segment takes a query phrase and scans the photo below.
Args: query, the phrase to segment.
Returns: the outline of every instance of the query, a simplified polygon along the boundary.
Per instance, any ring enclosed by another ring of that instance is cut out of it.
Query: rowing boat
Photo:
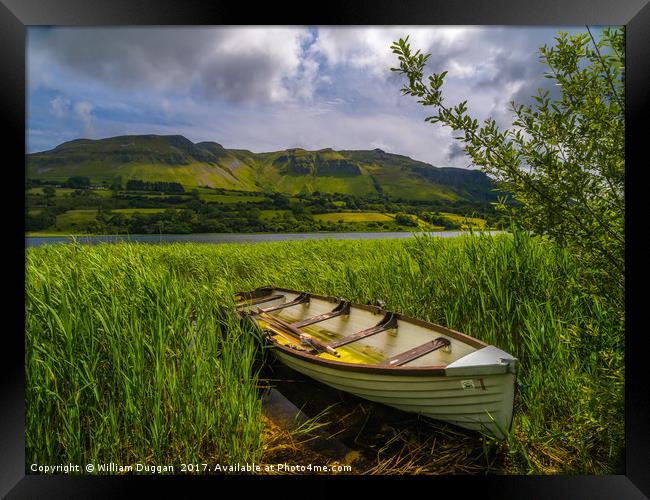
[[[261,328],[279,360],[291,368],[324,384],[369,400],[473,430],[480,431],[502,439],[510,429],[512,422],[517,366],[517,359],[500,349],[452,329],[385,310],[381,305],[354,304],[340,298],[268,286],[235,294],[236,309],[241,317],[248,318]]]

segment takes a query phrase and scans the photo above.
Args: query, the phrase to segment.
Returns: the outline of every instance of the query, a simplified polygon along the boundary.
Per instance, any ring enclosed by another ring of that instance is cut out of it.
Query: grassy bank
[[[263,445],[260,402],[255,388],[254,357],[259,342],[236,326],[215,320],[220,306],[231,304],[232,292],[269,284],[345,297],[357,303],[383,299],[388,309],[430,320],[465,332],[517,355],[521,363],[521,391],[511,437],[504,443],[485,442],[486,464],[498,457],[502,473],[615,473],[624,444],[623,365],[623,309],[610,298],[604,299],[588,291],[583,274],[568,255],[551,245],[520,234],[445,239],[426,237],[404,240],[344,241],[327,240],[254,244],[201,245],[197,244],[148,245],[126,244],[88,246],[58,245],[27,249],[26,320],[26,461],[42,463],[113,461],[120,463],[234,460],[251,461],[260,459]]]

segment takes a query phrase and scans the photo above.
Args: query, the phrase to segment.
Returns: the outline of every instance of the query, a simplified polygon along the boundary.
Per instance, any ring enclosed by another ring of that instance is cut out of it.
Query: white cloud
[[[95,131],[94,120],[92,113],[94,108],[93,104],[87,101],[81,101],[76,103],[75,102],[74,110],[77,117],[82,123],[84,132],[86,136],[91,137],[95,135]]]
[[[52,114],[58,118],[63,118],[67,113],[70,108],[70,100],[62,96],[58,96],[50,101],[50,110]]]
[[[389,68],[397,65],[397,59],[390,49],[391,44],[401,38],[408,36],[412,47],[417,47],[426,52],[434,49],[440,54],[451,53],[461,49],[465,45],[467,37],[472,33],[472,28],[456,27],[421,27],[408,26],[404,27],[358,27],[324,28],[319,30],[317,39],[310,49],[312,53],[322,55],[330,65],[338,65],[349,66],[369,71],[376,75],[388,76],[390,72]]]
[[[306,28],[278,27],[191,28],[159,27],[137,28],[114,27],[110,28],[59,28],[40,33],[31,28],[30,49],[35,64],[30,66],[30,72],[39,83],[54,81],[48,75],[42,61],[51,61],[74,74],[117,89],[160,91],[178,93],[199,93],[211,100],[234,101],[260,101],[281,102],[297,97],[310,98],[318,72],[318,63],[303,56],[302,46],[310,41],[312,35]]]

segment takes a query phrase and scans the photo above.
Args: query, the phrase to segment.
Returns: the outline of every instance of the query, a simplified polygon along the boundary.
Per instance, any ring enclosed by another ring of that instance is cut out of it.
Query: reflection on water
[[[256,234],[234,233],[220,233],[177,235],[119,235],[62,237],[25,237],[25,247],[35,247],[47,244],[76,242],[83,244],[114,243],[126,241],[157,244],[164,243],[190,242],[197,243],[255,243],[294,240],[317,239],[375,239],[398,238],[409,238],[421,233],[399,232],[367,232],[339,233],[334,232],[330,233],[272,233]],[[470,233],[459,231],[445,231],[443,232],[432,232],[427,234],[443,237],[452,237]],[[495,234],[500,231],[485,231],[489,234]]]

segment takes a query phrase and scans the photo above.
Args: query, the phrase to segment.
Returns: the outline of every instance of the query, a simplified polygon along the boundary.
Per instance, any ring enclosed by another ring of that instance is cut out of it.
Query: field
[[[61,197],[69,195],[76,190],[72,188],[55,188],[55,193],[53,194],[57,197]],[[111,196],[112,194],[111,190],[105,189],[93,189],[92,193],[102,197],[107,198]],[[44,196],[43,187],[34,187],[27,190],[25,194],[33,195],[37,195]]]
[[[145,214],[160,213],[165,211],[165,208],[130,208],[126,209],[112,209],[112,213],[126,214],[131,215],[137,213]]]
[[[263,220],[270,220],[277,217],[279,218],[291,213],[291,211],[287,210],[262,210],[260,214],[260,218]]]
[[[97,210],[87,210],[84,209],[80,210],[70,210],[56,217],[57,225],[62,231],[70,230],[74,230],[76,226],[95,220],[97,214]]]
[[[482,218],[470,217],[466,217],[451,213],[441,212],[441,216],[446,218],[461,225],[461,228],[466,229],[470,227],[475,228],[484,229],[486,225],[486,221]]]
[[[252,192],[243,192],[240,194],[236,192],[231,192],[231,194],[221,194],[212,189],[206,188],[197,188],[191,185],[185,185],[185,193],[175,194],[173,196],[181,196],[188,199],[191,198],[191,192],[196,189],[201,199],[207,202],[232,203],[250,202],[252,203],[267,200],[267,197],[258,195]],[[135,195],[146,198],[153,199],[165,198],[171,195],[167,193],[134,191],[123,190],[121,194]],[[58,187],[54,189],[54,197],[60,197],[68,196],[77,191],[72,188]],[[93,189],[90,193],[105,198],[109,198],[113,196],[113,192],[109,189]],[[41,196],[44,197],[44,187],[33,187],[26,190],[27,195]]]
[[[248,196],[226,195],[207,193],[200,193],[201,199],[210,202],[216,202],[228,204],[231,203],[245,203],[249,202],[251,203],[265,200],[268,198],[261,196]]]
[[[93,245],[54,245],[26,249],[26,463],[148,462],[161,463],[230,461],[264,463],[275,437],[263,417],[255,361],[264,355],[259,338],[220,315],[220,307],[232,307],[232,293],[268,284],[345,297],[358,303],[383,299],[388,309],[436,322],[467,333],[514,354],[521,362],[515,418],[510,436],[503,442],[450,429],[429,427],[424,440],[406,445],[399,456],[377,458],[372,470],[376,473],[607,474],[619,473],[624,444],[623,308],[610,297],[601,297],[590,292],[588,277],[565,252],[546,242],[518,233],[511,235],[447,238],[421,237],[405,240],[311,241],[252,244]],[[394,442],[401,430],[387,429],[383,441]],[[349,431],[361,434],[362,426]]]
[[[313,216],[314,220],[335,223],[381,223],[385,229],[393,231],[401,231],[405,230],[405,226],[400,226],[395,220],[396,214],[375,212],[333,212],[335,213],[318,214]],[[416,225],[409,228],[425,231],[437,231],[444,230],[444,227],[431,224],[426,222],[415,216],[409,215],[408,217],[413,220]],[[485,228],[485,220],[481,219],[474,219],[481,222],[472,227],[478,227]],[[464,219],[464,218],[450,213],[459,219]]]
[[[365,212],[339,212],[335,213],[331,213],[314,215],[314,219],[324,221],[337,222],[341,220],[344,222],[391,222],[393,218],[383,213]]]
[[[61,233],[74,233],[81,224],[84,224],[95,220],[97,215],[97,210],[89,209],[82,209],[80,210],[70,210],[62,214],[57,216],[56,223]],[[131,208],[127,209],[113,209],[112,212],[116,214],[132,215],[136,213],[147,214],[160,213],[165,212],[166,208]]]

